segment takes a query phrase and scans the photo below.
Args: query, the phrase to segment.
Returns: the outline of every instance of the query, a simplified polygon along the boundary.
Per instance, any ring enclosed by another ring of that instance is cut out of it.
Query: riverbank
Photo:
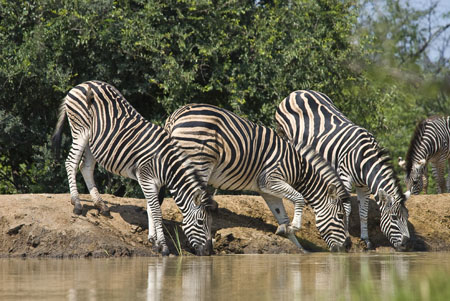
[[[99,216],[88,195],[82,195],[83,212],[81,216],[73,215],[69,194],[26,194],[22,195],[0,195],[0,257],[55,257],[59,258],[84,257],[157,256],[147,241],[147,217],[144,199],[121,198],[110,195],[103,195],[104,200],[110,205],[112,218]],[[214,197],[219,205],[219,212],[214,214],[215,251],[217,255],[226,254],[275,253],[298,253],[296,247],[288,240],[274,234],[277,224],[273,216],[261,197],[244,195],[226,195]],[[420,251],[450,251],[450,194],[412,196],[407,202],[409,213],[410,230],[413,234],[411,250]],[[181,214],[172,199],[166,199],[162,207],[166,236],[171,254],[178,254],[174,245],[177,231],[180,235],[180,243],[185,253],[189,249],[181,229]],[[327,251],[326,243],[321,239],[315,226],[314,217],[310,208],[305,207],[301,230],[297,232],[300,243],[309,251]],[[369,235],[376,248],[373,252],[393,252],[379,228],[379,213],[374,202],[370,202]],[[364,252],[364,246],[359,241],[359,216],[354,197],[350,226],[353,244],[351,252]],[[292,203],[284,202],[288,213],[292,218],[293,210]]]

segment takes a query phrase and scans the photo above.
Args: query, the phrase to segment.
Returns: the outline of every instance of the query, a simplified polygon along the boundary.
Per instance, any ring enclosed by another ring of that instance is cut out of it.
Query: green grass
[[[183,256],[182,250],[181,243],[178,231],[178,227],[176,226],[174,226],[174,232],[175,238],[171,235],[170,231],[163,225],[171,240],[179,256]]]
[[[351,300],[396,300],[401,301],[406,300],[410,301],[419,300],[423,301],[446,300],[450,300],[450,274],[440,271],[435,271],[431,273],[426,273],[412,277],[405,281],[400,280],[398,276],[394,277],[392,290],[381,291],[381,290],[375,287],[374,282],[369,279],[351,288]],[[347,296],[340,296],[339,300],[348,300]]]

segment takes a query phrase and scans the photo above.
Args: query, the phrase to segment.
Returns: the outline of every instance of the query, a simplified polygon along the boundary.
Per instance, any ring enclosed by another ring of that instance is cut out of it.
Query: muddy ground
[[[103,196],[111,208],[111,218],[99,216],[88,195],[83,195],[83,214],[79,216],[73,215],[69,194],[28,194],[24,195],[0,195],[0,257],[50,257],[65,258],[72,257],[151,256],[157,255],[147,241],[147,218],[144,199],[120,198],[109,195]],[[298,249],[287,239],[274,234],[277,224],[273,216],[261,197],[244,195],[215,196],[219,206],[219,212],[214,214],[213,230],[216,241],[214,247],[215,254],[284,253],[299,253]],[[409,213],[410,231],[413,236],[410,249],[414,251],[450,251],[450,194],[412,196],[407,202]],[[180,234],[183,253],[188,254],[189,249],[181,229],[181,214],[172,199],[166,199],[162,208],[167,241],[172,255],[178,253],[174,245],[176,233]],[[327,251],[326,244],[320,237],[316,228],[312,211],[307,207],[304,211],[301,230],[297,233],[300,243],[309,251]],[[370,202],[369,233],[376,248],[370,252],[394,252],[386,238],[380,233],[379,222],[380,217],[376,202]],[[354,197],[350,226],[353,244],[351,252],[365,251],[364,246],[359,240],[359,217]],[[286,210],[292,219],[293,205],[285,201]]]

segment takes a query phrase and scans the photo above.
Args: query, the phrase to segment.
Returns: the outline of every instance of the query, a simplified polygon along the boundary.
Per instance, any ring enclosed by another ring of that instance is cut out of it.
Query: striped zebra
[[[343,251],[351,246],[345,222],[343,202],[349,202],[349,195],[332,167],[312,149],[306,147],[299,152],[291,145],[282,139],[271,129],[250,122],[226,110],[211,105],[201,104],[189,104],[175,111],[166,121],[165,128],[196,167],[202,180],[216,188],[227,190],[247,190],[257,192],[262,196],[280,225],[276,234],[285,234],[299,249],[304,250],[293,233],[301,227],[301,215],[305,202],[303,195],[316,214],[316,225],[322,237],[332,251]],[[286,198],[294,203],[296,216],[290,224],[281,198]]]
[[[374,247],[369,239],[367,224],[369,195],[373,194],[377,203],[381,209],[381,230],[397,250],[403,250],[409,238],[409,233],[407,224],[408,213],[404,204],[406,199],[402,192],[396,176],[392,167],[389,163],[390,158],[381,148],[371,133],[365,129],[353,123],[336,108],[331,100],[323,93],[313,91],[301,90],[293,92],[281,102],[276,111],[276,118],[279,134],[295,145],[307,144],[311,146],[322,155],[336,169],[346,188],[350,192],[354,183],[360,205],[359,209],[361,224],[361,238],[369,248]],[[346,206],[347,219],[349,217],[351,208]]]
[[[168,187],[183,215],[183,229],[190,243],[197,255],[209,255],[212,251],[211,233],[210,229],[211,219],[209,211],[214,204],[205,190],[205,186],[183,154],[162,128],[147,121],[130,105],[117,89],[106,83],[98,81],[88,81],[76,86],[69,91],[60,108],[59,118],[52,141],[58,154],[63,126],[66,116],[69,121],[73,142],[65,164],[68,176],[71,198],[71,202],[74,206],[74,213],[82,214],[82,207],[76,185],[76,175],[78,164],[95,206],[104,215],[109,215],[109,209],[102,199],[95,185],[93,175],[96,162],[110,172],[138,181],[146,198],[149,230],[148,238],[163,255],[168,255],[169,251],[164,237],[161,210],[158,200],[158,192],[163,184]]]
[[[447,161],[450,160],[450,116],[444,117],[435,116],[424,120],[418,123],[412,137],[406,157],[406,185],[411,194],[419,194],[427,184],[427,163],[430,162],[432,167],[432,174],[436,180],[438,193],[443,193],[450,190],[450,172],[446,183],[444,175]]]

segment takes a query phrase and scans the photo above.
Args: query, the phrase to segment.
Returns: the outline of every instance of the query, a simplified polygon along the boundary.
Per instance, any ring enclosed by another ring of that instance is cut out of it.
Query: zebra
[[[326,242],[331,251],[346,251],[351,245],[345,222],[343,202],[349,202],[349,195],[332,167],[311,148],[304,148],[299,151],[279,137],[274,130],[251,122],[227,110],[206,104],[188,104],[178,109],[166,120],[165,129],[196,166],[202,180],[216,188],[226,190],[245,190],[257,192],[262,196],[279,224],[276,234],[285,235],[302,251],[306,252],[293,234],[301,227],[301,215],[306,200],[316,213],[316,225],[322,237]],[[281,198],[286,198],[294,203],[296,216],[290,224]]]
[[[391,244],[398,250],[404,250],[409,239],[408,220],[408,212],[405,206],[406,196],[402,194],[399,182],[390,163],[390,158],[377,142],[371,133],[352,122],[337,109],[329,97],[322,93],[310,90],[301,90],[290,93],[278,106],[276,112],[277,129],[280,135],[295,145],[307,144],[311,146],[325,158],[336,170],[349,193],[354,183],[356,189],[357,197],[360,203],[359,211],[361,223],[361,238],[369,249],[374,248],[369,238],[367,223],[369,197],[372,192],[381,210],[381,230],[388,238]],[[347,219],[349,218],[351,207],[345,206]]]
[[[210,209],[214,209],[214,204],[194,169],[183,154],[162,128],[147,121],[133,108],[116,88],[107,83],[99,81],[87,81],[72,88],[65,97],[60,107],[58,121],[52,140],[55,152],[58,156],[63,125],[67,116],[73,141],[65,166],[67,171],[72,204],[74,205],[74,213],[79,215],[83,212],[76,184],[76,174],[78,164],[94,204],[102,215],[110,216],[108,207],[101,198],[94,181],[93,175],[96,162],[112,173],[137,180],[146,198],[149,231],[148,238],[156,250],[165,255],[169,254],[163,231],[161,208],[158,202],[158,193],[161,186],[166,185],[170,191],[183,216],[183,230],[197,255],[210,255],[212,250]]]
[[[445,117],[433,116],[418,123],[413,135],[407,152],[405,169],[406,173],[405,181],[408,190],[413,194],[419,194],[422,190],[426,191],[427,183],[427,163],[430,162],[432,167],[432,173],[437,183],[437,189],[438,193],[443,193],[450,190],[450,173],[447,182],[447,186],[444,177],[446,164],[446,160],[450,160],[450,116]]]
[[[422,186],[423,186],[421,190],[422,191],[426,194],[427,194],[428,188],[428,168],[426,164],[423,169],[422,176]],[[406,162],[402,157],[398,157],[398,164],[401,169],[406,172]],[[407,189],[407,193],[411,194],[411,191],[409,187],[408,189],[408,183],[406,183]],[[405,177],[405,182],[407,182],[406,175]]]

